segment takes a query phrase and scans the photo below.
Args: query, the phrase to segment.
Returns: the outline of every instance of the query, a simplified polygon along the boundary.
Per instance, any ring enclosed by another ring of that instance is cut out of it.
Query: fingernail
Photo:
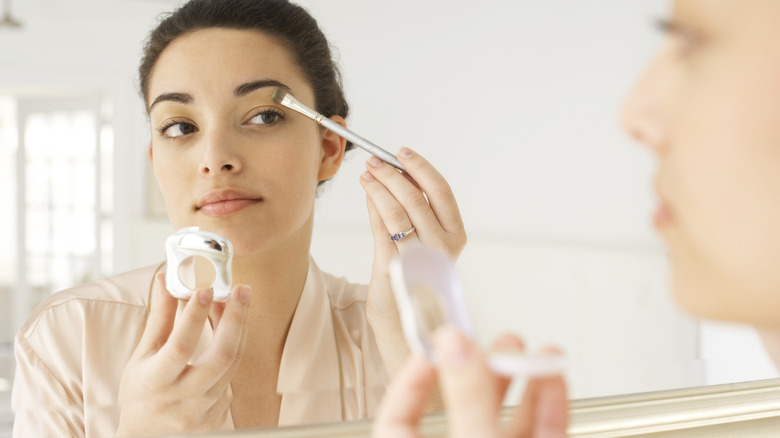
[[[412,150],[408,148],[404,147],[399,150],[399,151],[398,155],[403,158],[411,158],[414,154]]]
[[[374,181],[375,179],[373,175],[370,172],[366,171],[361,176],[361,178],[365,181]]]
[[[378,157],[372,156],[368,161],[369,166],[376,168],[380,167],[385,163],[380,159]]]
[[[522,339],[510,333],[502,333],[495,339],[492,345],[492,350],[513,351],[521,351],[525,350],[525,344]]]
[[[434,342],[436,349],[436,357],[439,364],[445,366],[458,366],[466,362],[472,353],[472,350],[466,340],[465,336],[459,331],[453,327],[445,326],[436,331]]]
[[[249,286],[243,285],[239,288],[238,293],[238,297],[240,302],[244,304],[246,304],[250,301],[251,295],[251,289]]]
[[[198,298],[200,302],[200,303],[205,305],[211,303],[213,295],[213,292],[211,288],[207,288],[209,289],[202,289],[198,291]]]

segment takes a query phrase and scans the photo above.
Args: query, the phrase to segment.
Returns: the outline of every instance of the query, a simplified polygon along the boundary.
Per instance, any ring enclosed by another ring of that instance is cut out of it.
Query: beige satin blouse
[[[73,436],[78,437],[107,437],[115,435],[119,414],[117,399],[119,384],[124,368],[139,341],[147,320],[149,289],[157,265],[93,282],[54,294],[38,306],[30,319],[15,338],[16,371],[12,399],[15,437]],[[367,288],[324,273],[310,260],[308,275],[282,354],[277,390],[281,397],[280,426],[362,419],[372,417],[388,382],[388,377],[365,313]],[[200,352],[211,342],[212,329],[207,325],[200,341]],[[232,419],[228,419],[227,429],[232,429]]]

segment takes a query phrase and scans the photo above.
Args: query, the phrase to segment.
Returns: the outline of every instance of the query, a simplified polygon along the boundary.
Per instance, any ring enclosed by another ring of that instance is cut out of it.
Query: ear
[[[329,130],[323,128],[322,149],[321,162],[319,167],[318,180],[323,181],[327,180],[333,177],[340,168],[345,152],[346,144],[346,140]],[[346,121],[340,116],[330,116],[330,119],[346,128]]]
[[[150,164],[154,165],[153,164],[153,152],[152,143],[150,140],[148,147],[148,153]]]

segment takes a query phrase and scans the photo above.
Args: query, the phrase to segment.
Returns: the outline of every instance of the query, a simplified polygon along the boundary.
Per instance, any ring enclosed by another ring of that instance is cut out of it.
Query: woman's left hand
[[[399,317],[389,278],[389,266],[392,259],[406,249],[420,243],[441,250],[455,260],[464,248],[466,241],[466,233],[456,200],[448,183],[436,169],[420,155],[407,148],[402,148],[396,157],[407,172],[403,173],[376,157],[371,157],[367,163],[367,171],[361,175],[361,184],[366,192],[369,217],[375,242],[375,252],[367,304],[367,316],[379,344],[380,350],[391,377],[407,357],[408,350],[403,339]],[[397,241],[391,240],[391,236],[413,229],[412,233]]]
[[[409,360],[394,379],[382,401],[373,424],[373,438],[415,438],[423,436],[418,430],[420,422],[426,411],[426,404],[438,381],[447,407],[448,438],[475,437],[566,438],[568,419],[568,405],[566,383],[562,375],[529,378],[526,383],[522,401],[507,418],[501,419],[502,403],[512,378],[496,374],[476,345],[462,333],[452,327],[439,328],[433,338],[434,354],[437,360],[436,369],[426,358],[414,357]],[[493,348],[505,351],[524,351],[523,342],[515,336],[503,335],[494,342]],[[548,347],[545,354],[561,354],[557,349]]]

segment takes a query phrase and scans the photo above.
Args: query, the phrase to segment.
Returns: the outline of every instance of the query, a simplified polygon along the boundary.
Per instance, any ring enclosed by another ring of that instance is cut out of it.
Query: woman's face
[[[314,94],[287,49],[273,38],[255,31],[212,28],[193,32],[175,40],[161,54],[150,76],[148,97],[152,136],[149,153],[172,223],[177,229],[192,226],[224,235],[232,241],[237,254],[251,254],[279,245],[308,244],[317,183],[334,175],[343,157],[343,142],[337,137],[320,129],[314,122],[270,100],[275,85],[286,87],[305,104],[314,106]]]
[[[780,326],[780,0],[676,0],[668,40],[628,100],[622,116],[627,129],[654,152],[659,162],[655,185],[660,205],[655,217],[655,225],[666,241],[671,254],[673,288],[681,305],[699,316],[745,322],[760,326]]]

